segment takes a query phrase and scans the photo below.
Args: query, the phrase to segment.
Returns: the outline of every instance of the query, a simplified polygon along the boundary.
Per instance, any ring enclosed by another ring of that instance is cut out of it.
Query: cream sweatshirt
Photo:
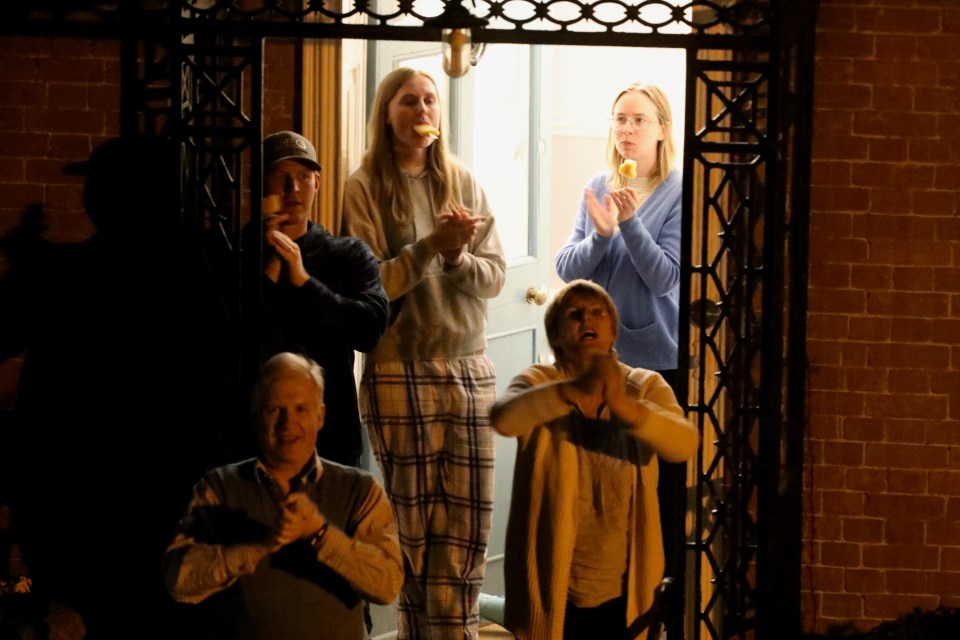
[[[343,218],[345,232],[367,242],[380,264],[382,281],[392,306],[401,305],[396,318],[377,347],[368,357],[369,362],[411,361],[455,357],[480,352],[485,348],[486,300],[497,296],[504,284],[506,263],[488,200],[472,174],[461,165],[456,172],[455,194],[472,215],[485,217],[472,243],[464,248],[462,264],[453,268],[446,266],[439,254],[430,250],[424,238],[433,231],[435,218],[442,213],[434,205],[428,180],[423,174],[407,176],[414,215],[408,224],[400,225],[392,219],[385,221],[381,212],[371,185],[370,175],[361,167],[349,177],[344,187]]]

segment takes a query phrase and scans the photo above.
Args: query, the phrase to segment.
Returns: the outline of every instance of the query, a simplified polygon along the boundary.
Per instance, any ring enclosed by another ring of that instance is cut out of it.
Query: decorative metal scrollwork
[[[441,14],[447,2],[443,0],[355,0],[351,2],[331,0],[155,0],[138,3],[89,1],[35,0],[26,8],[12,9],[12,24],[83,24],[118,30],[134,15],[195,25],[204,21],[247,23],[251,22],[345,24],[362,17],[367,25],[413,28],[423,28],[426,21]],[[769,35],[778,0],[643,0],[636,2],[609,0],[586,2],[575,0],[474,0],[471,13],[490,22],[485,31],[552,31],[586,33],[679,34],[723,31],[730,35]]]

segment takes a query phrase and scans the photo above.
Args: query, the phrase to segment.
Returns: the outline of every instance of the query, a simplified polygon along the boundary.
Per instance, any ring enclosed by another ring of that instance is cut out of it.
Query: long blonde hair
[[[427,78],[438,92],[437,85],[433,78],[426,72],[401,66],[387,74],[379,84],[367,126],[368,146],[363,159],[363,167],[371,177],[373,191],[381,210],[381,215],[392,214],[399,224],[406,224],[411,221],[412,215],[408,183],[395,156],[393,130],[388,121],[390,103],[406,82],[417,75]],[[438,127],[442,135],[427,148],[425,169],[437,211],[441,212],[455,204],[454,179],[459,165],[448,151],[443,122]]]
[[[658,158],[657,165],[648,177],[650,181],[650,189],[654,188],[666,179],[672,169],[675,162],[676,153],[672,130],[672,111],[668,100],[662,89],[655,85],[646,84],[635,82],[619,92],[612,103],[611,113],[622,96],[628,93],[634,92],[643,94],[652,101],[657,111],[658,124],[664,128],[664,139],[658,142]],[[615,133],[612,127],[608,131],[606,151],[606,160],[610,175],[608,182],[609,188],[621,188],[626,186],[626,179],[618,173],[618,168],[624,159],[617,150]]]

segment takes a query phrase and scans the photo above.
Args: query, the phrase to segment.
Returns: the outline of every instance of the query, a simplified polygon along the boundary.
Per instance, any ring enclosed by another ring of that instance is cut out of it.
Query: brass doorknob
[[[531,287],[527,289],[525,299],[528,304],[535,304],[538,306],[542,306],[547,301],[548,297],[547,289],[544,285],[539,288]]]

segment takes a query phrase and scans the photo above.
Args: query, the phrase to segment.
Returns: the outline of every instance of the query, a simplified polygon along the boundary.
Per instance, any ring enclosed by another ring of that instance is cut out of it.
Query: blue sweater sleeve
[[[600,236],[595,230],[588,214],[585,200],[582,195],[570,238],[559,251],[555,259],[555,268],[560,278],[566,283],[579,278],[592,279],[597,268],[608,249],[613,238]],[[593,190],[601,203],[607,191],[605,183],[605,174],[601,173],[593,177],[585,187]]]
[[[579,278],[594,280],[598,266],[620,237],[633,269],[655,296],[667,295],[678,285],[680,273],[679,262],[681,226],[682,180],[679,172],[675,171],[657,187],[633,217],[619,224],[620,233],[607,237],[600,236],[595,230],[582,197],[570,238],[560,250],[555,259],[555,267],[560,278],[566,282]],[[591,179],[586,188],[592,188],[601,202],[607,193],[605,174],[601,173]]]
[[[634,216],[618,225],[631,263],[639,276],[655,296],[667,295],[679,284],[680,272],[679,263],[681,227],[681,189],[679,175],[675,173],[658,187]],[[660,228],[655,238],[649,228]],[[645,222],[648,217],[652,219],[649,226]]]

